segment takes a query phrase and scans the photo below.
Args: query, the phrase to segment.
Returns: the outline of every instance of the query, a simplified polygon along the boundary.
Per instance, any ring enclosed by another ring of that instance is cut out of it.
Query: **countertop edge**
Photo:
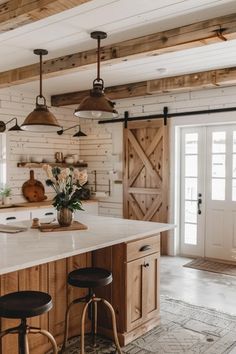
[[[78,249],[71,251],[48,257],[44,259],[38,259],[24,263],[16,265],[10,266],[0,269],[0,275],[2,275],[25,269],[32,267],[37,266],[66,258],[81,254],[94,251],[100,249],[122,243],[126,243],[135,240],[161,233],[162,232],[170,230],[175,228],[175,225],[171,224],[166,224],[164,225],[160,225],[150,231],[147,231],[132,235],[109,241],[105,241],[95,245]],[[46,233],[43,234],[46,236]]]

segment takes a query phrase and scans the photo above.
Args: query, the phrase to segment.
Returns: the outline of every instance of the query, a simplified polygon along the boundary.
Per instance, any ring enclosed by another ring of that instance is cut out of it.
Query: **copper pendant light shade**
[[[48,51],[43,49],[36,49],[33,53],[40,56],[40,94],[36,98],[36,108],[25,118],[24,122],[21,126],[22,131],[23,130],[35,132],[56,132],[61,127],[57,121],[56,117],[49,111],[47,106],[45,97],[42,94],[42,56],[48,54]],[[41,99],[42,103],[39,103]]]
[[[75,115],[82,118],[99,119],[104,119],[102,118],[108,119],[117,117],[118,113],[115,109],[115,104],[105,96],[104,91],[104,82],[102,78],[100,78],[100,43],[101,39],[105,39],[107,36],[106,32],[96,31],[91,33],[91,38],[96,39],[98,43],[97,58],[97,78],[93,82],[93,88],[90,92],[90,95],[84,98],[81,102],[79,106],[75,111]]]

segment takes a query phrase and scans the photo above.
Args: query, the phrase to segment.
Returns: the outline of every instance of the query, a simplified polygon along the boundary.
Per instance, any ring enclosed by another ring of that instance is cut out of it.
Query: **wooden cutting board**
[[[43,184],[39,181],[34,178],[34,171],[32,170],[30,170],[30,179],[23,184],[22,189],[23,196],[30,202],[39,202],[44,200],[48,197],[46,196],[45,195],[45,190]]]
[[[40,231],[45,232],[63,231],[83,230],[85,230],[89,228],[85,225],[77,221],[75,221],[69,226],[61,226],[58,224],[42,224],[42,222],[40,226],[39,227]]]

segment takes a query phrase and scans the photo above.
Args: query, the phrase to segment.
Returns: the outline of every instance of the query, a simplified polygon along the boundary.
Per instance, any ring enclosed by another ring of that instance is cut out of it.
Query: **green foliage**
[[[5,186],[0,189],[0,196],[5,197],[9,197],[11,194],[12,189],[6,185],[7,186]]]

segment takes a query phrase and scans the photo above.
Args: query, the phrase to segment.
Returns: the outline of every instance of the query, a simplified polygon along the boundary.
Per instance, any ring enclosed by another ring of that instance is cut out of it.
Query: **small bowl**
[[[73,157],[66,157],[65,160],[66,163],[69,164],[73,164],[74,162],[74,161]]]

